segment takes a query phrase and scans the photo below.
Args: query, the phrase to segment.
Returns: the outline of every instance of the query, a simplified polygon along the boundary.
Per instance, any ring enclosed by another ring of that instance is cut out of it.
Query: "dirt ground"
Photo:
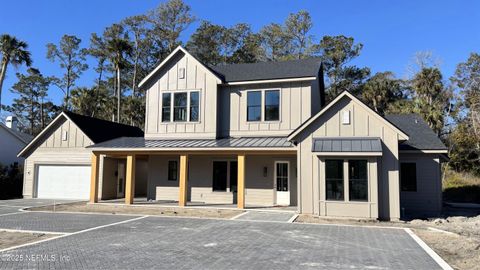
[[[199,217],[206,218],[219,218],[228,219],[240,214],[245,211],[233,209],[223,209],[191,208],[166,207],[160,206],[136,206],[96,204],[88,204],[84,202],[77,203],[57,205],[56,204],[55,211],[60,212],[82,212],[86,213],[90,212],[99,213],[122,214],[148,215],[169,216]],[[37,207],[26,209],[30,211],[54,211],[53,206],[46,206],[42,207]]]
[[[295,222],[326,224],[336,224],[359,225],[371,226],[398,227],[412,228],[417,235],[446,261],[451,266],[455,269],[480,269],[480,215],[472,217],[456,216],[427,220],[415,220],[404,222],[384,222],[372,220],[333,219],[328,219],[307,215],[300,215]]]
[[[55,236],[50,234],[28,233],[14,232],[0,231],[0,250],[3,249],[31,242],[42,240],[53,236]]]

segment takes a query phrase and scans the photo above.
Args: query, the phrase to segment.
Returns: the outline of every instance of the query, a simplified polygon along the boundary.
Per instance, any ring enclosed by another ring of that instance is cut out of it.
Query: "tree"
[[[223,62],[222,49],[222,45],[226,28],[222,26],[215,25],[207,21],[202,21],[200,25],[192,35],[186,45],[186,48],[194,55],[206,64],[211,65],[215,65],[219,64]]]
[[[0,112],[2,107],[1,100],[3,84],[6,74],[8,65],[12,64],[16,66],[24,64],[30,66],[32,62],[31,55],[28,50],[28,44],[13,37],[7,34],[2,34],[4,35],[0,35],[0,53],[1,57],[0,68]]]
[[[283,28],[280,24],[273,23],[263,27],[260,31],[261,44],[263,48],[265,56],[268,61],[276,61],[280,60],[285,57],[288,53],[288,46],[290,39],[290,37],[286,35]]]
[[[450,165],[457,170],[464,170],[471,171],[480,176],[480,55],[477,53],[471,53],[467,61],[458,64],[454,74],[450,79],[454,86],[459,92],[462,98],[457,103],[457,110],[462,112],[456,115],[455,120],[456,124],[448,139],[451,149],[450,155],[451,160]]]
[[[451,109],[451,105],[450,100],[452,96],[451,90],[448,89],[444,86],[442,74],[438,68],[424,68],[417,73],[411,81],[411,87],[414,94],[415,102],[415,108],[416,112],[422,115],[424,119],[435,132],[439,135],[443,128],[444,127],[446,115],[448,115]]]
[[[360,51],[364,46],[360,43],[355,44],[353,37],[339,36],[324,36],[320,42],[317,49],[322,59],[326,75],[328,79],[327,94],[330,99],[338,95],[340,91],[345,90],[354,91],[358,89],[370,72],[368,68],[360,68],[353,66],[346,66],[349,62],[360,55]]]
[[[164,50],[165,54],[168,54],[174,50],[180,44],[179,40],[180,34],[196,19],[191,13],[191,8],[181,0],[169,0],[168,2],[162,3],[148,14],[148,19],[153,25],[153,30],[155,34],[155,38],[158,43]]]
[[[363,87],[361,94],[364,101],[368,104],[377,112],[383,115],[389,104],[399,99],[403,98],[402,87],[401,80],[395,79],[393,72],[379,72],[367,80],[367,81]]]
[[[75,86],[75,82],[88,67],[88,66],[85,62],[85,57],[87,53],[86,49],[80,48],[81,39],[72,35],[63,35],[58,46],[52,43],[47,43],[47,57],[50,61],[54,62],[58,61],[61,68],[65,70],[65,72],[62,78],[55,77],[53,82],[63,91],[65,96],[64,101],[64,108],[68,110],[69,106],[70,91],[73,86]]]
[[[213,65],[235,63],[250,63],[259,61],[260,49],[260,37],[252,32],[250,25],[241,23],[229,28],[222,26],[212,24],[207,21],[202,21],[201,25],[192,35],[186,46],[188,50],[206,64]]]
[[[15,98],[12,105],[7,107],[7,110],[11,112],[15,115],[20,118],[20,122],[29,122],[28,133],[31,135],[37,135],[45,126],[47,115],[51,112],[46,110],[45,106],[45,100],[51,80],[52,79],[43,77],[39,70],[34,68],[29,68],[27,71],[27,75],[17,73],[18,82],[13,85],[11,91],[19,96],[19,98]]]
[[[132,47],[129,41],[125,35],[124,29],[121,25],[115,24],[108,28],[107,28],[104,34],[106,48],[106,54],[109,60],[115,71],[116,81],[115,79],[117,102],[117,114],[116,121],[119,122],[121,121],[121,107],[122,85],[122,81],[121,76],[122,70],[126,68],[129,64],[127,60],[128,56],[131,55]]]
[[[313,25],[310,15],[307,11],[301,11],[299,12],[290,14],[285,23],[285,30],[286,34],[289,38],[292,49],[292,53],[296,55],[295,58],[299,59],[308,57],[309,55],[307,51],[312,44],[313,36],[309,34],[310,31]]]

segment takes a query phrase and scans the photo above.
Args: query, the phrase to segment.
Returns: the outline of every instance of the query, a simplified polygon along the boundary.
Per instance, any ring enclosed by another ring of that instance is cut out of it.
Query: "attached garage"
[[[87,200],[89,197],[89,193],[91,166],[60,165],[38,165],[37,170],[37,198],[54,199],[76,199]]]
[[[120,137],[143,137],[143,132],[139,128],[67,112],[62,112],[38,135],[20,152],[19,156],[25,158],[24,169],[24,175],[23,198],[69,199],[88,200],[90,191],[91,159],[92,153],[88,146]],[[103,157],[99,164],[103,167]],[[99,184],[102,185],[102,177]]]

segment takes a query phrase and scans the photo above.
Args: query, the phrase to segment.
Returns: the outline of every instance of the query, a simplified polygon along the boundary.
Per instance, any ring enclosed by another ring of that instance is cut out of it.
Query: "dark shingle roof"
[[[226,65],[210,66],[210,69],[223,79],[224,82],[234,82],[259,80],[282,79],[308,77],[317,77],[320,67],[322,61],[318,58],[308,58],[310,59],[293,60],[277,62],[264,62],[240,64],[230,64]]]
[[[390,115],[386,115],[385,118],[401,129],[403,131],[409,135],[409,140],[404,142],[399,145],[399,150],[446,150],[447,148],[443,143],[422,118],[420,115],[414,114],[394,114]]]
[[[315,152],[382,152],[381,142],[380,138],[370,137],[352,137],[350,138],[346,137],[344,138],[314,138],[313,140],[312,151]]]
[[[293,148],[293,144],[288,141],[286,137],[254,137],[232,138],[208,139],[151,139],[139,138],[123,137],[90,146],[90,148],[155,148],[159,149],[178,148],[256,148]]]
[[[140,128],[104,120],[99,119],[70,112],[66,111],[64,112],[94,143],[98,143],[121,137],[143,137],[144,135],[143,131]]]

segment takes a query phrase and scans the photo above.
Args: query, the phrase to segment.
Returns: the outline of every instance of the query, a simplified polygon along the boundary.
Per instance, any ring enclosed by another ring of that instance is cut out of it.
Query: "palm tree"
[[[127,40],[120,38],[114,38],[107,41],[107,50],[109,53],[109,57],[110,61],[113,65],[116,72],[116,82],[117,92],[116,90],[117,98],[117,122],[120,122],[120,116],[121,86],[121,71],[126,67],[128,63],[125,56],[130,54],[132,50],[132,46]]]
[[[16,66],[24,64],[30,66],[32,62],[31,55],[27,49],[29,45],[25,42],[21,41],[7,34],[2,34],[4,35],[0,35],[0,52],[1,56],[0,69],[0,112],[1,110],[1,97],[3,84],[6,74],[7,68],[10,63]]]

